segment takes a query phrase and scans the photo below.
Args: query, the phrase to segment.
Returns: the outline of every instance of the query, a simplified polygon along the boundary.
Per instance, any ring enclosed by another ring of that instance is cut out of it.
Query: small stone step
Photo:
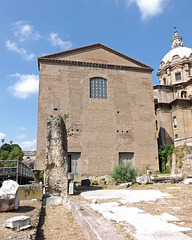
[[[29,216],[15,216],[17,217],[10,218],[5,221],[5,227],[13,229],[14,228],[25,226],[30,225],[31,219]]]

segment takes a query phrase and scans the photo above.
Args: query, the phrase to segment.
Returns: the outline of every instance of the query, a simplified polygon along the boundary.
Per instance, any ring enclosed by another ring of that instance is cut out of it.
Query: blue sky
[[[192,0],[16,0],[5,0],[1,2],[0,15],[0,55],[1,53],[0,63],[0,139],[4,138],[7,143],[11,140],[20,145],[23,150],[29,150],[36,149],[37,123],[38,99],[38,70],[37,57],[74,48],[99,42],[148,65],[154,68],[153,77],[153,84],[158,85],[158,79],[156,75],[162,58],[171,48],[171,44],[170,40],[174,34],[173,26],[177,26],[178,35],[182,35],[185,47],[192,47],[192,30],[191,32],[192,20],[191,16],[192,8]]]

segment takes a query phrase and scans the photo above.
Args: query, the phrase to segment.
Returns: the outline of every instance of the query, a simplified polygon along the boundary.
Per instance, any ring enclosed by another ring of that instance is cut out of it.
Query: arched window
[[[156,97],[154,97],[154,104],[157,104],[158,102],[158,98]]]
[[[96,98],[103,99],[107,99],[107,80],[103,78],[99,77],[93,77],[95,78],[90,78],[90,98]]]

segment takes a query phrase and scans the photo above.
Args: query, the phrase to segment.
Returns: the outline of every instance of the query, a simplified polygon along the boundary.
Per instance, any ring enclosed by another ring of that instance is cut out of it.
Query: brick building
[[[46,149],[46,125],[48,116],[52,114],[58,114],[63,116],[68,113],[67,128],[70,133],[68,137],[69,167],[69,171],[74,172],[76,176],[100,175],[109,174],[112,170],[114,166],[120,162],[126,162],[131,161],[141,172],[145,172],[147,166],[154,170],[158,170],[157,144],[155,124],[155,117],[153,97],[152,76],[152,68],[142,63],[112,49],[99,43],[49,55],[38,58],[39,70],[39,95],[38,118],[37,153],[36,169],[44,169]]]

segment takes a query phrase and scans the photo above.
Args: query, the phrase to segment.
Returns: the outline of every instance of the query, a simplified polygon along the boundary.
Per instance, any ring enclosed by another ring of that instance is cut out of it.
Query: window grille
[[[119,153],[119,163],[125,164],[129,162],[133,164],[134,164],[134,153],[128,152],[124,152],[126,153]]]
[[[90,98],[96,98],[103,99],[107,99],[107,80],[103,78],[102,78],[94,77],[96,78],[91,78],[90,81]]]

